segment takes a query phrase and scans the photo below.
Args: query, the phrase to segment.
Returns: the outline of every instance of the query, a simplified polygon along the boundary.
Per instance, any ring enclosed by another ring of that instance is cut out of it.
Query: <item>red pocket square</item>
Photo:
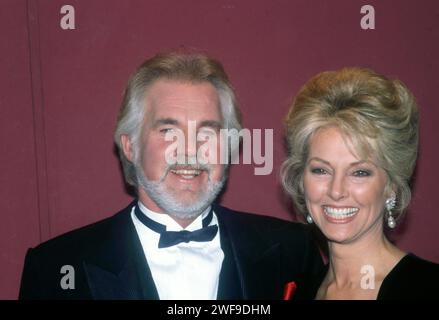
[[[297,288],[297,286],[295,282],[293,281],[286,283],[284,290],[284,293],[283,300],[291,300]]]

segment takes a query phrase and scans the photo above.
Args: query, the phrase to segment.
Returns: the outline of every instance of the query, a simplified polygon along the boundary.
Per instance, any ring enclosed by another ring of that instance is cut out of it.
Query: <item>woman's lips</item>
[[[327,206],[323,206],[324,215],[326,219],[327,220],[332,223],[339,223],[337,224],[351,222],[356,216],[359,211],[359,208],[355,207],[339,207]]]

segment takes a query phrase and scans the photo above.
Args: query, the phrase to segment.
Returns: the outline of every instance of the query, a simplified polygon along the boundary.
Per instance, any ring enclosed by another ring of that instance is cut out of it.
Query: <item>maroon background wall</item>
[[[282,143],[282,121],[292,97],[309,77],[321,71],[351,65],[371,67],[379,72],[402,79],[413,91],[421,107],[421,150],[411,211],[406,220],[395,236],[399,247],[439,263],[439,215],[435,206],[438,176],[439,151],[437,147],[439,114],[437,102],[439,41],[439,4],[435,1],[314,1],[268,0],[214,1],[192,0],[171,1],[59,0],[0,0],[0,144],[1,148],[0,167],[0,298],[15,299],[17,295],[23,260],[27,248],[64,232],[109,216],[127,204],[131,198],[125,193],[122,176],[112,142],[112,136],[124,86],[130,73],[146,58],[159,51],[186,46],[206,51],[223,62],[236,88],[248,128],[274,128],[274,172],[268,176],[255,176],[251,165],[241,165],[233,167],[227,190],[222,200],[223,204],[237,209],[275,216],[285,219],[293,219],[279,185],[278,169],[285,155]],[[374,5],[376,12],[376,30],[365,31],[360,28],[360,7],[365,4]],[[60,8],[67,3],[76,8],[76,30],[60,29]]]

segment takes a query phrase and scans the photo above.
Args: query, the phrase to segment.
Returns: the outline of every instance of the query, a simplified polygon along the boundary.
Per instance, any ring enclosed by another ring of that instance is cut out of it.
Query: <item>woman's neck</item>
[[[343,244],[332,242],[329,243],[330,262],[328,272],[322,285],[324,291],[323,296],[328,296],[329,289],[333,292],[357,292],[361,295],[363,294],[376,295],[382,282],[386,276],[400,260],[406,254],[400,250],[388,241],[382,232],[347,244]],[[364,289],[371,289],[368,291]]]

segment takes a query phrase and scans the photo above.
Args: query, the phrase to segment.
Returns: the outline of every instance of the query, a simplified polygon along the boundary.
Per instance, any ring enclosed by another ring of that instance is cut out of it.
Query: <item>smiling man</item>
[[[120,212],[105,220],[58,237],[28,251],[23,274],[20,297],[24,299],[282,299],[286,283],[294,282],[298,287],[321,269],[321,259],[305,226],[272,218],[238,212],[222,207],[214,202],[225,184],[229,165],[218,160],[215,155],[221,154],[220,148],[237,148],[227,143],[209,145],[210,141],[218,141],[221,129],[241,130],[239,113],[234,93],[227,76],[219,62],[200,54],[171,53],[157,55],[143,63],[130,79],[125,94],[114,138],[119,151],[126,182],[133,187],[137,195],[136,199]],[[179,142],[174,138],[184,136]]]
[[[186,148],[172,148],[166,136],[176,131],[189,138],[189,128],[192,123],[197,132],[210,130],[217,134],[222,126],[222,118],[218,94],[215,88],[209,82],[199,83],[182,82],[178,80],[160,79],[148,88],[145,103],[148,109],[149,116],[146,118],[139,137],[141,147],[137,149],[133,146],[130,137],[127,133],[121,134],[121,144],[125,157],[135,165],[137,181],[141,187],[138,191],[139,200],[147,207],[156,212],[171,214],[174,220],[185,227],[197,216],[207,208],[221,190],[225,180],[225,166],[216,161],[207,165],[200,165],[197,160],[197,141],[188,141]],[[170,152],[176,153],[175,159],[181,160],[174,164],[167,163],[166,159],[171,159]],[[183,155],[177,152],[182,149]],[[182,142],[186,147],[185,138]]]

